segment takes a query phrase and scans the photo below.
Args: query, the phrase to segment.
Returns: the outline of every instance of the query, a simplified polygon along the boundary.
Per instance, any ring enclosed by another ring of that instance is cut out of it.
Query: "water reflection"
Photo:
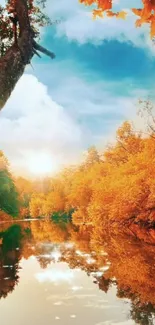
[[[1,239],[0,252],[0,298],[8,298],[1,299],[0,306],[2,325],[8,324],[11,320],[10,315],[6,312],[12,305],[12,320],[18,324],[48,324],[52,323],[71,324],[88,323],[93,325],[112,324],[134,324],[149,325],[154,324],[155,307],[155,247],[131,238],[124,234],[105,236],[103,241],[98,243],[92,238],[90,229],[85,227],[77,228],[70,223],[65,225],[53,223],[49,221],[34,221],[30,222],[24,222],[9,226],[5,224],[1,225],[0,234]],[[15,315],[14,311],[18,305],[24,306]]]
[[[8,293],[13,291],[16,284],[18,283],[19,279],[18,273],[19,271],[20,249],[21,235],[21,227],[18,225],[14,225],[9,228],[0,234],[2,243],[0,246],[0,298],[6,298]]]

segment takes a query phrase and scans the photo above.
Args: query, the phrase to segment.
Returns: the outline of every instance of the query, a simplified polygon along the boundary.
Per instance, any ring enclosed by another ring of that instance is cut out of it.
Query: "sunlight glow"
[[[39,176],[44,176],[50,174],[55,171],[56,171],[57,167],[56,162],[53,161],[51,155],[48,153],[44,153],[40,152],[42,153],[35,153],[30,155],[27,160],[27,167],[30,172],[34,175]]]
[[[54,262],[58,262],[59,258],[60,260],[61,255],[60,251],[56,250],[54,250],[51,254],[50,256],[56,261]]]

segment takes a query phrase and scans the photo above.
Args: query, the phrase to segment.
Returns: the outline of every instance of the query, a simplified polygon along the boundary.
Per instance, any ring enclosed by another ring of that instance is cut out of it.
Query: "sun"
[[[56,166],[50,154],[48,153],[34,153],[29,156],[27,160],[27,167],[30,173],[36,176],[42,177],[50,174],[55,171],[56,167]]]

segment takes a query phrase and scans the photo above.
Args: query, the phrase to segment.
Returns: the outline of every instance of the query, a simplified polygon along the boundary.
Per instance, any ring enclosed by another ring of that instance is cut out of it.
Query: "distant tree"
[[[87,156],[85,161],[85,165],[88,166],[89,166],[95,163],[95,162],[99,162],[100,160],[99,154],[95,146],[91,146],[88,150],[87,152]]]
[[[8,165],[7,161],[2,152],[0,152],[0,166],[1,164],[0,171],[0,210],[14,217],[16,217],[17,216],[19,211],[18,208],[19,204],[18,197],[18,193],[14,184],[13,178],[12,177],[8,169]]]
[[[25,179],[22,177],[17,177],[15,180],[15,185],[17,189],[19,196],[19,205],[20,217],[25,218],[30,216],[29,205],[33,191],[34,187],[32,182],[29,180]]]

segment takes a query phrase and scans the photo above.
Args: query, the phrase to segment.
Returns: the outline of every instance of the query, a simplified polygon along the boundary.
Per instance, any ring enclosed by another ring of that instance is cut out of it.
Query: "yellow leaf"
[[[117,16],[117,18],[124,19],[125,21],[127,13],[124,11],[120,11]]]
[[[96,19],[98,17],[103,18],[103,11],[100,9],[94,9],[93,12],[93,19]]]

